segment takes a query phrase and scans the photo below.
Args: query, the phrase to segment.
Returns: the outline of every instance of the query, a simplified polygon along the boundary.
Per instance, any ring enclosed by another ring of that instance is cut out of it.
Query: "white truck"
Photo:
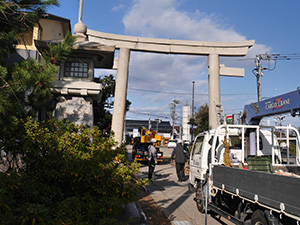
[[[189,178],[190,186],[196,193],[195,199],[199,212],[208,210],[226,218],[236,224],[274,225],[278,224],[299,224],[300,218],[300,176],[299,131],[291,126],[259,126],[260,120],[265,116],[288,112],[294,114],[300,110],[300,91],[290,92],[290,93],[245,106],[244,119],[248,125],[222,125],[213,130],[201,133],[195,138],[190,156],[190,167]],[[286,149],[280,149],[280,143],[285,143]],[[293,152],[294,156],[290,152],[294,146]],[[282,151],[287,154],[283,157]]]

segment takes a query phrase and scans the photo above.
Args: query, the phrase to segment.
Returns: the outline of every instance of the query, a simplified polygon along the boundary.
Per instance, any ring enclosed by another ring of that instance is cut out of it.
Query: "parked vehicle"
[[[188,152],[189,154],[190,150],[190,142],[188,141],[184,141],[183,144],[184,150]]]
[[[132,159],[141,162],[147,162],[148,160],[148,147],[151,143],[151,138],[155,138],[157,142],[155,146],[157,150],[157,154],[158,162],[162,162],[163,160],[163,153],[160,149],[161,141],[162,141],[162,137],[161,135],[157,135],[157,131],[151,130],[149,130],[144,127],[140,127],[139,129],[140,137],[138,137],[134,138],[133,144]]]
[[[175,148],[177,145],[177,141],[175,140],[171,140],[173,139],[169,140],[168,144],[167,145],[168,148]]]
[[[197,208],[201,212],[209,210],[228,219],[236,224],[249,224],[262,225],[299,224],[300,218],[300,199],[299,195],[300,187],[300,168],[299,131],[291,126],[259,126],[260,120],[265,116],[288,112],[296,113],[300,108],[300,90],[290,93],[245,106],[244,119],[248,125],[222,125],[213,130],[207,131],[200,134],[195,138],[190,156],[190,187],[195,191]],[[287,153],[284,159],[281,154],[279,142],[276,133],[278,129],[286,134],[285,138],[280,138],[280,142],[284,141],[287,145]],[[294,160],[290,160],[289,144],[292,140],[296,145],[296,154]]]

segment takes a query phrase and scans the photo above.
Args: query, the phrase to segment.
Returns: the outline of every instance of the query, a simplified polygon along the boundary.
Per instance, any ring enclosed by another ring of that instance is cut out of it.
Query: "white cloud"
[[[209,15],[199,11],[191,12],[180,11],[179,5],[176,0],[136,0],[130,11],[124,16],[123,21],[125,28],[125,32],[131,35],[167,38],[191,40],[210,41],[242,41],[246,40],[246,37],[233,30],[232,28],[222,22],[223,20],[215,15]]]
[[[114,12],[118,12],[122,9],[124,8],[124,4],[120,4],[120,5],[113,7],[112,10]]]
[[[192,81],[196,81],[195,88],[198,88],[197,93],[207,93],[207,74],[201,71],[206,70],[207,64],[201,57],[190,56],[164,55],[144,53],[131,53],[131,59],[129,81],[129,91],[132,89],[141,89],[154,91],[150,93],[144,92],[140,97],[148,102],[157,103],[157,102],[167,104],[174,98],[178,99],[185,102],[191,98],[192,90]]]

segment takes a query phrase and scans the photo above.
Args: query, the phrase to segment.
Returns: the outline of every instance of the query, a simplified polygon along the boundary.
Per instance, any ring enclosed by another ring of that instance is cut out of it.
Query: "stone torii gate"
[[[113,69],[117,69],[117,73],[114,100],[112,124],[112,129],[115,134],[115,140],[120,144],[122,141],[122,136],[124,128],[125,112],[125,106],[127,93],[129,64],[131,51],[150,52],[154,53],[173,54],[201,55],[208,56],[208,72],[209,94],[209,126],[211,130],[218,126],[218,122],[216,106],[220,105],[220,75],[229,76],[244,76],[244,69],[240,68],[227,68],[223,65],[220,66],[219,61],[219,56],[245,56],[247,53],[249,48],[254,45],[254,40],[237,42],[217,42],[195,41],[165,39],[138,37],[112,34],[95,31],[88,29],[82,22],[83,0],[80,0],[79,7],[78,23],[74,27],[74,31],[78,41],[84,41],[97,42],[103,45],[116,47],[114,48],[119,50],[118,59],[115,59]]]
[[[238,42],[216,42],[194,41],[163,39],[128,36],[105,33],[87,29],[87,34],[89,41],[96,42],[106,45],[115,46],[119,51],[118,59],[115,59],[115,67],[117,70],[115,93],[115,98],[113,111],[112,128],[115,134],[115,140],[121,143],[124,126],[125,112],[125,105],[127,93],[129,63],[131,51],[150,52],[154,53],[175,54],[200,55],[208,56],[208,72],[209,94],[209,126],[211,130],[218,126],[218,120],[217,116],[216,105],[220,105],[220,75],[229,76],[244,76],[244,69],[240,68],[228,68],[223,65],[220,66],[219,61],[219,56],[245,56],[247,53],[249,48],[253,46],[254,40]]]

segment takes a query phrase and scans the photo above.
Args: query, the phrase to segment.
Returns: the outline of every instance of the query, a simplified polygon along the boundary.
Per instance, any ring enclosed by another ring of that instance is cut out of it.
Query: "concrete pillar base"
[[[92,98],[88,97],[68,97],[66,98],[62,96],[58,99],[61,101],[56,104],[55,115],[55,119],[62,120],[62,119],[66,119],[76,124],[81,124],[88,125],[91,129],[93,126],[93,109]]]

